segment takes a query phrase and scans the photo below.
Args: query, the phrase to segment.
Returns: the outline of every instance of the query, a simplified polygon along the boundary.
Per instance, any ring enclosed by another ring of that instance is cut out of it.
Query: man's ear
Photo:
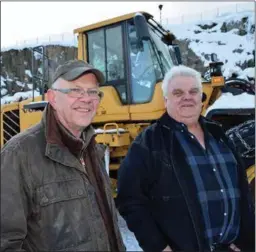
[[[164,99],[165,108],[167,108],[167,98],[165,96]]]
[[[47,92],[47,97],[48,101],[52,106],[55,110],[56,107],[56,95],[55,93],[52,89],[48,89]]]

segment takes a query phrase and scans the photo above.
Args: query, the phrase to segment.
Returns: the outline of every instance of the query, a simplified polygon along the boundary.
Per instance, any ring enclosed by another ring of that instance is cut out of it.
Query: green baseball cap
[[[52,83],[53,83],[59,78],[61,78],[68,81],[72,81],[78,78],[84,74],[91,73],[93,73],[96,77],[100,85],[104,84],[105,83],[105,79],[103,73],[99,70],[95,68],[91,65],[84,61],[80,60],[70,60],[61,65],[57,67],[53,76],[53,80]]]

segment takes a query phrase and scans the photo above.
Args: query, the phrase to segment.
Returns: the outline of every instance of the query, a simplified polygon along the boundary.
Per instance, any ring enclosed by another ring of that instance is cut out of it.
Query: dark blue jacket
[[[191,171],[185,160],[184,153],[179,143],[173,133],[172,121],[168,114],[164,114],[157,122],[153,124],[140,134],[132,144],[119,170],[117,205],[120,213],[126,221],[130,230],[134,233],[140,245],[144,251],[162,251],[168,244],[173,250],[186,251],[205,251],[209,249],[208,245],[204,241],[204,225],[200,205],[197,197],[196,188]],[[221,128],[216,122],[210,121],[202,117],[205,123],[206,129],[218,140],[222,139],[230,148],[235,156],[239,165],[239,170],[241,197],[241,218],[239,238],[234,243],[241,248],[254,251],[254,211],[249,192],[245,169],[243,167],[241,160],[228,140]]]

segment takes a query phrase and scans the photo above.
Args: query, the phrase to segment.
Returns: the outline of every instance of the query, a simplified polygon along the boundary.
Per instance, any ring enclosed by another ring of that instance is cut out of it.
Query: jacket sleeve
[[[239,167],[240,173],[239,171],[241,198],[240,210],[241,214],[240,225],[240,230],[239,235],[235,241],[234,242],[241,250],[250,251],[255,251],[255,210],[252,198],[252,193],[249,188],[248,182],[246,174],[244,167]]]
[[[228,143],[236,158],[238,162],[238,174],[240,187],[241,197],[240,211],[241,213],[240,226],[240,230],[239,234],[237,238],[234,242],[241,250],[251,251],[255,251],[255,224],[254,226],[255,218],[255,210],[252,197],[252,193],[249,188],[245,165],[242,158],[236,148],[236,147],[230,139],[228,139]]]
[[[1,251],[23,251],[22,246],[27,233],[27,221],[26,221],[28,212],[25,181],[23,178],[22,165],[21,152],[20,147],[16,146],[12,148],[8,147],[4,148],[1,152]]]
[[[162,235],[150,213],[148,206],[150,202],[145,192],[148,185],[148,175],[152,176],[149,171],[152,164],[150,158],[151,154],[146,147],[144,147],[138,142],[133,142],[126,156],[119,169],[118,184],[118,189],[117,204],[119,212],[126,221],[129,229],[134,233],[141,247],[145,251],[162,251],[167,245],[167,243]]]

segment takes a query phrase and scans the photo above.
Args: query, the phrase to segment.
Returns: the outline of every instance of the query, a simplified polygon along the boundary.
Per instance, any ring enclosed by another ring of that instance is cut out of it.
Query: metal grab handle
[[[119,128],[117,123],[106,123],[104,126],[103,131],[104,129],[104,135],[106,132],[106,128],[109,126],[114,126],[116,128],[118,136],[119,134],[120,136]]]

